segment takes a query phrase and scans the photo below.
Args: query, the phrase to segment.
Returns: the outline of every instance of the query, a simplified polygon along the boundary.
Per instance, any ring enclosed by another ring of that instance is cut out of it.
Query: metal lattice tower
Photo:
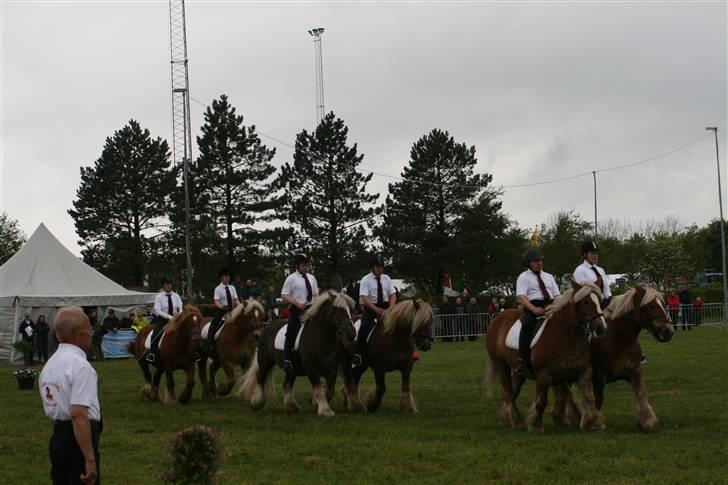
[[[172,89],[173,146],[173,159],[175,166],[183,168],[183,182],[185,205],[185,246],[187,270],[186,279],[186,294],[192,303],[195,297],[192,290],[192,271],[190,237],[190,215],[188,181],[188,167],[192,154],[192,141],[191,137],[189,83],[186,32],[185,9],[184,0],[169,0],[170,22],[171,79]]]
[[[325,29],[320,27],[308,31],[309,34],[314,37],[315,57],[316,83],[316,101],[317,123],[318,125],[325,116],[324,99],[323,69],[322,67],[322,57],[321,36]]]

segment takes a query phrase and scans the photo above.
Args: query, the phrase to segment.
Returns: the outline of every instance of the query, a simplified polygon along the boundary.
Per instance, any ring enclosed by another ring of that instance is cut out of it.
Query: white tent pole
[[[17,336],[19,320],[19,316],[20,306],[21,301],[19,297],[16,297],[14,302],[15,306],[15,315],[13,323],[13,336],[12,340],[11,345],[15,343]],[[11,347],[11,352],[10,365],[14,364],[15,360],[15,347]]]

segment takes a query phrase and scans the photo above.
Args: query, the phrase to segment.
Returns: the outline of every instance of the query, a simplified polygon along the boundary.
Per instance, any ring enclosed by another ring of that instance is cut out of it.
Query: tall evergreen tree
[[[571,274],[578,264],[582,262],[580,251],[581,245],[584,241],[593,239],[592,224],[582,219],[580,215],[573,211],[559,211],[550,217],[543,229],[540,244],[540,248],[545,258],[545,270],[559,279],[566,274]]]
[[[401,173],[402,181],[390,184],[388,196],[386,200],[384,221],[378,232],[386,253],[392,256],[394,268],[404,276],[411,278],[422,288],[437,294],[442,291],[443,276],[446,271],[454,278],[460,277],[466,264],[459,238],[463,221],[474,213],[472,208],[479,204],[479,209],[486,217],[495,215],[500,209],[500,202],[494,197],[478,198],[486,194],[492,175],[475,173],[476,160],[475,147],[456,142],[448,132],[435,129],[414,143],[408,164]],[[470,216],[469,223],[474,223],[474,218]]]
[[[283,203],[278,211],[279,218],[291,224],[294,236],[287,246],[307,250],[313,258],[317,274],[324,286],[328,286],[331,277],[336,274],[346,277],[357,263],[353,262],[365,251],[370,237],[365,229],[366,223],[378,213],[373,205],[379,194],[369,194],[366,188],[373,175],[363,175],[357,168],[362,162],[364,156],[357,153],[357,145],[347,146],[348,129],[343,121],[330,111],[312,134],[304,130],[297,135],[293,164],[286,163],[282,168],[278,181],[278,186],[284,190]]]
[[[112,278],[123,284],[137,287],[143,285],[149,253],[148,237],[168,212],[169,196],[175,185],[175,172],[170,170],[169,150],[166,142],[160,138],[152,139],[149,130],[141,128],[138,122],[130,120],[128,125],[107,138],[100,157],[92,167],[81,167],[81,181],[73,207],[67,212],[73,217],[85,260]]]
[[[276,149],[268,149],[261,141],[253,125],[246,127],[243,123],[243,116],[236,115],[236,109],[230,105],[226,95],[221,95],[219,100],[214,100],[205,113],[205,124],[201,127],[202,135],[197,138],[200,155],[191,170],[193,182],[197,187],[191,191],[197,199],[197,223],[202,224],[201,231],[211,222],[214,226],[216,235],[222,239],[225,251],[224,261],[233,271],[238,268],[236,261],[249,262],[261,256],[261,243],[268,234],[253,227],[258,222],[270,219],[278,202],[273,195],[273,190],[270,178],[276,170],[271,163]]]
[[[22,230],[20,229],[18,221],[9,217],[7,213],[3,212],[0,215],[0,266],[14,255],[22,246],[26,242],[26,237]]]

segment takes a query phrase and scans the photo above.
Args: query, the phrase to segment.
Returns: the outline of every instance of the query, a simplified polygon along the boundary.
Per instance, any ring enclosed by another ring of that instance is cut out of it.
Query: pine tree
[[[270,178],[276,170],[271,163],[276,149],[268,149],[261,141],[253,125],[246,127],[243,123],[243,116],[236,115],[236,109],[230,105],[226,95],[221,95],[219,100],[214,100],[205,113],[205,124],[201,127],[202,135],[198,137],[199,157],[191,169],[192,181],[196,186],[190,195],[197,198],[196,218],[197,230],[204,231],[212,224],[215,236],[222,240],[224,247],[224,262],[233,271],[239,268],[235,261],[242,261],[248,271],[251,262],[260,258],[261,244],[267,234],[254,227],[258,222],[269,220],[278,202],[273,196],[273,190]]]
[[[437,294],[441,292],[444,273],[449,273],[454,280],[461,279],[460,286],[468,282],[461,281],[467,262],[468,254],[464,254],[462,225],[464,220],[472,224],[479,221],[472,213],[475,206],[485,217],[495,217],[500,209],[500,204],[495,197],[478,198],[488,193],[488,185],[492,179],[491,175],[474,173],[477,162],[474,147],[456,142],[448,132],[435,129],[421,138],[412,146],[409,163],[401,173],[402,181],[390,184],[390,192],[386,200],[384,220],[377,232],[384,247],[384,252],[392,258],[394,270],[415,281],[419,287]],[[501,224],[501,231],[508,225]],[[469,251],[477,250],[470,245]],[[486,248],[476,248],[482,252]]]
[[[167,143],[160,138],[152,139],[149,130],[142,129],[138,122],[130,120],[128,125],[107,138],[100,157],[92,167],[81,167],[81,181],[72,209],[68,211],[74,220],[85,260],[112,278],[125,285],[141,287],[144,283],[147,262],[150,254],[148,238],[159,228],[168,211],[169,197],[175,185],[175,172],[170,169],[169,151]]]
[[[357,153],[357,145],[347,146],[348,129],[343,121],[330,111],[312,134],[304,130],[297,135],[293,163],[283,165],[277,184],[284,192],[282,204],[278,211],[279,218],[291,224],[293,232],[292,238],[288,244],[289,248],[303,249],[312,256],[318,278],[327,286],[332,276],[346,273],[354,269],[355,261],[367,248],[370,237],[367,233],[367,224],[379,212],[373,205],[379,195],[367,193],[366,188],[373,174],[364,175],[356,169],[362,162],[364,156]]]

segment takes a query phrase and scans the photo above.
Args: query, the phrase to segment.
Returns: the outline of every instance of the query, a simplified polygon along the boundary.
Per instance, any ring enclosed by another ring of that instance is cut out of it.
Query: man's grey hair
[[[81,326],[84,322],[88,322],[88,318],[81,308],[76,306],[62,307],[56,314],[54,321],[54,329],[57,337],[60,342],[67,340],[72,334],[75,329]]]

